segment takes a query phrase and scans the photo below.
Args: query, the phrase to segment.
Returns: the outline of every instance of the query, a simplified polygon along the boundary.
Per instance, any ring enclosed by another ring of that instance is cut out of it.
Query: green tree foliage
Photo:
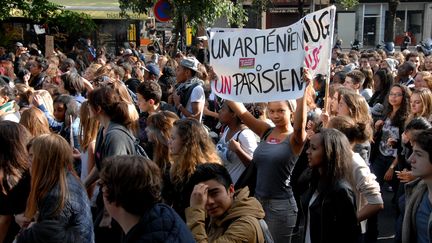
[[[50,2],[47,0],[3,0],[0,6],[0,21],[7,19],[12,17],[12,13],[22,16],[33,21],[38,22],[45,20],[52,17],[59,11],[61,11],[61,6]]]
[[[177,24],[177,27],[181,27],[181,23],[185,23],[190,26],[195,30],[201,25],[210,26],[219,18],[225,16],[230,24],[236,24],[242,27],[247,20],[246,12],[242,7],[241,1],[221,0],[169,0],[172,7],[172,16],[173,22]],[[119,0],[120,7],[122,10],[122,14],[127,16],[126,11],[129,10],[136,13],[144,13],[148,14],[149,10],[153,7],[157,0]],[[260,2],[266,2],[270,0],[254,0]]]
[[[42,24],[47,24],[52,27],[54,26],[62,30],[67,34],[75,34],[79,33],[84,34],[88,34],[96,30],[96,25],[90,17],[89,15],[66,10],[60,5],[55,4],[47,0],[2,0],[2,4],[0,4],[0,22],[14,16],[21,16],[35,23]]]
[[[61,29],[68,34],[74,34],[89,35],[97,29],[97,26],[88,14],[81,13],[65,10],[60,12],[54,16],[49,20],[49,24],[57,26]]]
[[[344,8],[349,9],[350,9],[358,5],[359,3],[359,1],[357,0],[338,0],[338,3],[341,4]]]

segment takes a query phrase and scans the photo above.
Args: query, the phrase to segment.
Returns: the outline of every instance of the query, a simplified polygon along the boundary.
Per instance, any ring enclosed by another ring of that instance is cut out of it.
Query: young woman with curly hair
[[[195,171],[196,166],[203,163],[221,163],[221,160],[217,152],[214,144],[203,125],[199,121],[189,118],[178,120],[177,119],[171,132],[171,137],[168,143],[171,157],[173,162],[170,171],[170,177],[172,185],[172,192],[168,194],[168,198],[165,198],[173,207],[182,218],[185,219],[184,209],[189,206],[189,201],[193,186],[188,183],[191,176]]]

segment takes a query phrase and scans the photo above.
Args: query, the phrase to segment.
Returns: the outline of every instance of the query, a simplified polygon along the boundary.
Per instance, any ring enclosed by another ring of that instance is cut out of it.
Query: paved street
[[[392,237],[395,233],[395,209],[396,205],[393,205],[391,201],[393,194],[392,192],[388,192],[384,189],[383,196],[385,208],[379,215],[378,223],[379,233],[378,243],[389,243],[394,242],[394,237]]]

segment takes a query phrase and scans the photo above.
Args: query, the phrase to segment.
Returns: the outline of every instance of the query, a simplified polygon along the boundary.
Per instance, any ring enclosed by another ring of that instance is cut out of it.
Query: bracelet
[[[389,168],[393,170],[395,167],[393,164],[392,165],[391,164]]]
[[[177,106],[177,110],[179,110],[179,112],[182,106],[182,104],[180,104]]]

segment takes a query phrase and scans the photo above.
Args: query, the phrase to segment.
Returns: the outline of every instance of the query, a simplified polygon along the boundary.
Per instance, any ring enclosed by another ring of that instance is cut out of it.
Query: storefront
[[[352,16],[351,21],[347,18],[348,21],[338,21],[337,28],[337,33],[340,38],[346,38],[343,42],[348,43],[356,39],[361,41],[365,47],[372,47],[384,41],[385,29],[388,13],[388,3],[360,3],[354,12],[339,12],[338,17],[344,18],[344,16]],[[432,26],[432,3],[428,2],[400,2],[398,6],[396,14],[395,33],[394,44],[399,46],[403,40],[406,31],[411,37],[411,45],[415,45],[419,42],[427,38],[431,38]],[[352,32],[353,36],[351,40],[347,33]]]

